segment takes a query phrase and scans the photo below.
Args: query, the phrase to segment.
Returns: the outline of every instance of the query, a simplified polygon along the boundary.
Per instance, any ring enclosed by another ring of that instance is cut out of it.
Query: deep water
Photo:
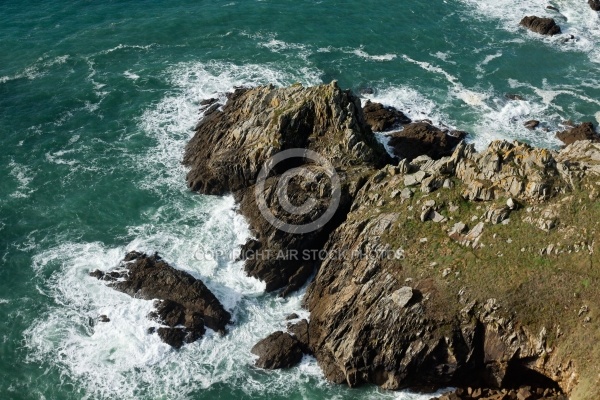
[[[241,264],[225,256],[210,260],[202,256],[208,249],[231,253],[250,235],[246,223],[235,211],[234,199],[196,195],[187,190],[180,157],[199,115],[199,101],[211,97],[221,97],[235,86],[272,83],[281,86],[299,82],[308,85],[335,80],[357,92],[374,91],[366,96],[401,109],[414,119],[423,118],[471,133],[470,139],[480,148],[495,139],[518,139],[549,148],[560,145],[553,135],[565,119],[595,121],[600,117],[600,27],[598,15],[581,0],[552,1],[562,15],[546,10],[547,1],[534,0],[526,2],[465,0],[385,2],[379,1],[182,1],[0,1],[0,399],[98,399],[381,398],[420,399],[428,396],[383,391],[369,386],[354,390],[324,382],[315,360],[306,356],[298,369],[270,372],[254,369],[249,349],[257,340],[284,326],[286,314],[301,311],[302,291],[286,300],[263,294],[263,284],[244,275]],[[209,335],[177,352],[146,333],[151,302],[132,299],[87,276],[90,270],[115,267],[128,249],[159,253],[169,262],[200,277],[235,315],[229,336]],[[547,39],[518,28],[518,20],[529,14],[554,16],[567,34]],[[547,130],[527,131],[522,122],[537,118]],[[111,323],[92,323],[101,314],[109,315]],[[505,94],[519,94],[523,101],[510,101]],[[571,33],[576,39],[563,42]]]

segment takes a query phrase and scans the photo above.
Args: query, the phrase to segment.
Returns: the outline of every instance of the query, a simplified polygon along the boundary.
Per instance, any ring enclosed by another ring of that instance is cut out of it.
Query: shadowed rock
[[[456,146],[467,134],[461,131],[452,131],[448,133],[426,122],[417,122],[406,125],[403,130],[392,134],[388,145],[393,148],[393,153],[400,158],[411,160],[423,154],[435,159],[452,154],[452,151]]]
[[[409,118],[400,111],[392,107],[386,107],[379,103],[374,103],[368,100],[363,108],[363,112],[367,123],[372,129],[373,131],[382,132],[387,131],[400,125],[407,124],[411,122],[410,118]]]
[[[595,11],[600,11],[600,0],[588,0],[588,3],[591,8]]]
[[[252,354],[258,355],[259,357],[255,364],[257,367],[265,369],[272,369],[289,368],[296,365],[301,361],[303,354],[300,343],[296,338],[288,333],[277,331],[257,343],[251,350]]]
[[[557,138],[567,145],[575,142],[581,140],[589,140],[596,141],[600,140],[600,136],[598,136],[591,122],[584,122],[570,129],[556,133]]]
[[[101,280],[108,281],[109,286],[130,296],[149,300],[158,299],[155,304],[156,310],[150,314],[149,318],[167,326],[158,329],[158,333],[162,340],[174,347],[178,348],[185,343],[193,342],[203,336],[205,330],[204,325],[220,333],[225,333],[226,325],[231,321],[231,315],[223,307],[217,299],[203,283],[186,272],[171,267],[157,255],[150,256],[137,252],[127,253],[120,269],[104,272],[97,269],[89,274]]]
[[[534,32],[544,35],[550,35],[550,36],[561,33],[561,29],[556,23],[554,19],[550,18],[543,18],[535,16],[525,16],[519,24]]]
[[[301,287],[313,272],[318,260],[311,251],[320,249],[331,231],[342,221],[350,206],[353,196],[368,175],[391,160],[365,121],[359,98],[348,91],[341,90],[335,81],[330,84],[307,88],[297,85],[286,88],[264,86],[251,89],[240,89],[231,94],[223,109],[215,111],[200,121],[195,135],[186,148],[184,163],[190,167],[187,179],[190,187],[202,193],[217,194],[233,192],[255,235],[243,248],[241,259],[248,274],[265,282],[267,291],[283,289],[280,294],[284,296]],[[334,189],[326,168],[318,162],[302,157],[288,158],[275,166],[261,189],[255,185],[259,172],[267,160],[282,151],[295,148],[306,149],[317,152],[333,166],[340,181],[340,201],[331,219],[307,234],[280,230],[280,226],[265,218],[256,199],[264,199],[265,208],[278,219],[277,223],[294,227],[307,225],[324,215],[332,201]],[[297,176],[290,180],[284,194],[278,187],[281,175],[299,168],[311,173],[316,178],[312,183]],[[299,206],[310,200],[315,202],[308,212],[293,214],[284,209],[278,200],[287,193],[291,205]]]

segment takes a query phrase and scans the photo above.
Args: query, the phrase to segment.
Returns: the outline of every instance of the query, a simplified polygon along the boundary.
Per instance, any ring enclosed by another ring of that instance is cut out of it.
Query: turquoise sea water
[[[582,0],[553,1],[562,15],[546,10],[547,1],[467,0],[385,2],[379,1],[101,1],[5,1],[0,4],[0,399],[36,399],[125,398],[129,399],[346,398],[428,398],[413,394],[387,392],[371,387],[352,390],[324,382],[314,359],[306,357],[300,367],[287,371],[265,372],[252,367],[251,345],[273,331],[284,327],[284,316],[300,310],[302,292],[285,300],[263,293],[263,284],[244,276],[241,265],[225,257],[208,261],[198,256],[200,249],[232,251],[250,234],[231,197],[219,198],[191,194],[186,188],[180,156],[198,118],[201,99],[220,96],[238,85],[302,83],[308,85],[337,79],[341,86],[360,91],[370,87],[375,92],[366,96],[403,110],[413,118],[424,118],[472,133],[471,139],[480,148],[496,138],[518,139],[549,147],[559,146],[553,133],[564,119],[596,121],[600,116],[600,19]],[[90,270],[114,268],[127,250],[158,251],[167,261],[200,277],[233,313],[235,320],[227,337],[209,334],[202,340],[175,352],[145,331],[151,323],[145,317],[153,304],[111,290],[87,275]],[[518,20],[529,14],[554,15],[568,36],[545,38],[518,29]],[[525,130],[522,122],[537,118],[550,132]],[[95,317],[106,313],[112,322],[94,325]],[[520,94],[524,101],[508,101],[506,93]],[[576,40],[562,41],[572,33]]]

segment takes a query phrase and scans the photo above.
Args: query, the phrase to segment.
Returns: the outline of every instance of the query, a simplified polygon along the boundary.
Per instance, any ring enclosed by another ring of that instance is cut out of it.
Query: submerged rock
[[[540,122],[537,120],[528,120],[530,121],[526,121],[524,124],[525,127],[530,130],[534,130],[536,128],[540,125]]]
[[[205,331],[204,325],[218,332],[225,333],[226,325],[230,323],[231,317],[214,295],[203,283],[186,272],[171,267],[156,254],[151,256],[137,252],[130,252],[125,257],[119,269],[106,272],[95,270],[90,275],[102,280],[107,281],[109,286],[130,296],[149,300],[158,299],[155,303],[156,310],[148,317],[167,326],[158,328],[158,333],[162,340],[174,347],[179,348],[185,343],[190,343],[202,337]]]
[[[554,19],[550,18],[545,18],[534,16],[526,16],[521,20],[520,25],[525,27],[534,32],[544,35],[550,35],[550,36],[561,33],[561,29],[556,23]]]

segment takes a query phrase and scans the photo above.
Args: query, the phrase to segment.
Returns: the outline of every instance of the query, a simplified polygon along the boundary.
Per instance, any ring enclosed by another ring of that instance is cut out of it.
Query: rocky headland
[[[600,145],[584,125],[584,133],[560,151],[535,148],[523,143],[496,141],[480,152],[462,140],[465,134],[436,128],[427,121],[410,121],[399,111],[370,104],[364,113],[359,98],[333,83],[323,86],[276,88],[271,86],[237,89],[220,109],[213,109],[201,120],[185,152],[184,163],[189,167],[188,184],[192,190],[209,194],[234,193],[255,235],[241,250],[247,273],[266,282],[267,290],[284,296],[308,283],[303,305],[311,312],[309,320],[291,321],[287,332],[277,331],[251,349],[259,356],[258,366],[266,368],[292,367],[304,352],[315,356],[327,380],[354,386],[370,382],[387,389],[414,388],[425,390],[451,386],[462,388],[448,398],[561,398],[563,394],[579,400],[600,393],[597,312],[600,308],[597,233],[600,214]],[[319,152],[335,169],[339,177],[340,204],[332,218],[309,233],[282,230],[262,217],[258,198],[278,220],[296,227],[316,219],[327,208],[332,192],[331,179],[323,165],[301,156],[278,163],[260,186],[257,182],[262,165],[275,154],[294,147]],[[286,178],[288,202],[298,206],[314,198],[309,214],[289,213],[280,203],[278,181],[300,166],[310,172],[311,180],[296,176]],[[390,133],[390,146],[399,158],[389,157],[370,127],[401,130]],[[268,256],[286,251],[287,257]]]

